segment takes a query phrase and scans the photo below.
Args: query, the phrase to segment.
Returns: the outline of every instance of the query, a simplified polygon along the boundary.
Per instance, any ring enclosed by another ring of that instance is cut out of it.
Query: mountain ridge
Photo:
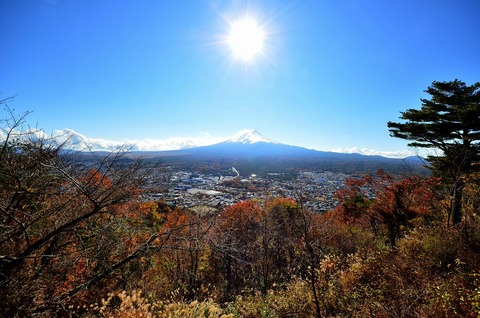
[[[253,144],[260,142],[264,142],[274,144],[283,144],[267,137],[261,134],[258,130],[250,129],[240,131],[229,139],[223,139],[212,136],[206,133],[199,137],[172,137],[164,139],[132,139],[114,140],[99,138],[92,138],[77,132],[72,129],[66,128],[62,130],[54,130],[50,135],[39,129],[34,132],[37,138],[44,138],[51,139],[69,149],[79,151],[110,152],[124,149],[131,152],[146,153],[150,152],[155,153],[160,153],[170,151],[180,151],[200,147],[213,145],[226,142],[232,143]],[[389,158],[405,158],[413,155],[412,151],[379,151],[374,149],[370,149],[354,147],[355,148],[341,148],[325,151],[317,150],[323,152],[348,153],[357,153],[362,155],[373,156],[377,155]],[[2,135],[0,131],[0,140],[2,139]]]
[[[211,173],[220,173],[227,176],[233,166],[241,172],[244,177],[253,174],[266,176],[272,173],[287,174],[291,176],[302,170],[317,170],[358,174],[371,174],[381,169],[398,174],[425,173],[424,162],[418,158],[397,159],[384,157],[377,155],[364,155],[357,153],[342,153],[330,151],[320,151],[276,142],[262,135],[258,131],[248,130],[230,139],[215,144],[176,150],[160,151],[130,151],[125,154],[125,160],[143,159],[148,162],[190,170],[191,169]]]
[[[233,137],[224,141],[209,145],[199,146],[172,150],[150,151],[131,151],[130,154],[142,154],[151,157],[157,155],[161,157],[183,156],[231,158],[236,159],[262,157],[281,157],[304,158],[323,158],[349,160],[359,159],[370,160],[407,160],[411,162],[416,161],[413,156],[402,158],[391,158],[379,155],[368,155],[357,153],[350,153],[330,151],[322,151],[293,145],[289,145],[275,141],[261,134],[258,130],[249,129],[247,130],[242,130]],[[423,159],[419,157],[418,161]]]

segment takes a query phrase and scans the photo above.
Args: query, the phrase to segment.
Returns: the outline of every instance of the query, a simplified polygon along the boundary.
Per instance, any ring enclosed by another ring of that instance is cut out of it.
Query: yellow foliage
[[[168,302],[170,301],[151,302],[142,295],[141,291],[137,290],[130,293],[125,291],[115,294],[110,294],[107,299],[102,300],[100,304],[96,304],[90,305],[88,312],[93,314],[98,314],[103,317],[110,318],[172,318],[176,317],[189,318],[233,318],[234,314],[225,314],[223,309],[210,300],[200,302],[196,301],[190,302]],[[121,303],[116,307],[113,300],[116,296]]]

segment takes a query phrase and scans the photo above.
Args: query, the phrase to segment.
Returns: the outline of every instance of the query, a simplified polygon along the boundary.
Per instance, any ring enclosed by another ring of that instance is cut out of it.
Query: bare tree
[[[84,291],[98,285],[102,280],[104,289],[117,283],[111,276],[133,260],[161,250],[165,241],[162,237],[168,237],[175,229],[161,233],[146,225],[138,214],[139,189],[150,172],[140,161],[125,162],[125,151],[121,150],[107,154],[83,153],[66,149],[57,140],[39,135],[25,128],[26,113],[17,116],[10,108],[6,107],[7,117],[1,121],[0,174],[0,316],[28,316],[41,313],[47,316],[67,305]]]

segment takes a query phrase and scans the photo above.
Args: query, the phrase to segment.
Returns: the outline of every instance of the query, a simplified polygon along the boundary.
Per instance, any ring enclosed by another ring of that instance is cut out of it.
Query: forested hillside
[[[302,202],[284,197],[266,197],[260,200],[242,202],[221,208],[198,207],[190,210],[142,199],[143,186],[151,168],[140,162],[123,161],[125,152],[91,155],[85,163],[78,154],[62,147],[56,141],[24,131],[27,114],[18,115],[7,107],[7,114],[1,125],[3,139],[0,149],[0,316],[5,317],[379,317],[476,317],[480,315],[480,187],[475,134],[462,147],[454,141],[445,145],[445,155],[429,159],[434,163],[432,177],[411,175],[406,177],[393,176],[381,170],[374,174],[347,180],[343,189],[337,193],[338,207],[321,215],[304,209]],[[415,131],[411,121],[409,127],[394,123],[389,124],[397,136],[413,140],[431,132]],[[409,118],[406,112],[403,119],[419,120],[419,116]]]

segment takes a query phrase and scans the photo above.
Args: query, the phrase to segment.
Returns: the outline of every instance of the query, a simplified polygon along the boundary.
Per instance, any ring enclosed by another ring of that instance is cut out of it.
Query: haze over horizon
[[[0,3],[0,73],[0,99],[16,95],[10,106],[19,112],[34,111],[28,118],[48,135],[72,134],[106,149],[124,144],[135,144],[138,150],[163,150],[211,144],[229,139],[238,131],[252,127],[275,141],[316,150],[359,153],[398,157],[414,154],[405,141],[390,138],[386,123],[397,120],[402,110],[420,107],[424,90],[434,81],[449,81],[457,78],[469,84],[479,81],[480,67],[480,18],[480,2],[472,0],[452,1],[421,1],[388,2],[377,0],[368,2],[351,0],[342,2],[316,1],[231,1],[201,0],[187,3],[146,1],[140,4],[129,2],[70,2],[30,0],[22,2],[13,1]]]
[[[132,139],[116,140],[110,140],[99,138],[90,138],[70,129],[55,130],[50,135],[39,129],[32,128],[25,131],[14,131],[15,134],[39,138],[54,139],[68,149],[84,151],[112,151],[125,150],[130,151],[165,151],[180,150],[212,145],[225,142],[246,143],[251,143],[262,142],[288,145],[279,141],[273,140],[253,129],[245,129],[227,137],[215,137],[208,134],[204,134],[198,137],[173,137],[161,140],[159,139],[152,139],[136,140]],[[421,155],[412,149],[405,151],[379,151],[374,149],[360,148],[341,148],[326,150],[302,147],[307,149],[311,149],[319,151],[328,151],[342,153],[355,153],[370,156],[381,156],[389,158],[403,158]],[[0,131],[0,140],[5,140],[5,136],[4,132]],[[290,144],[290,146],[303,147],[294,144]]]

